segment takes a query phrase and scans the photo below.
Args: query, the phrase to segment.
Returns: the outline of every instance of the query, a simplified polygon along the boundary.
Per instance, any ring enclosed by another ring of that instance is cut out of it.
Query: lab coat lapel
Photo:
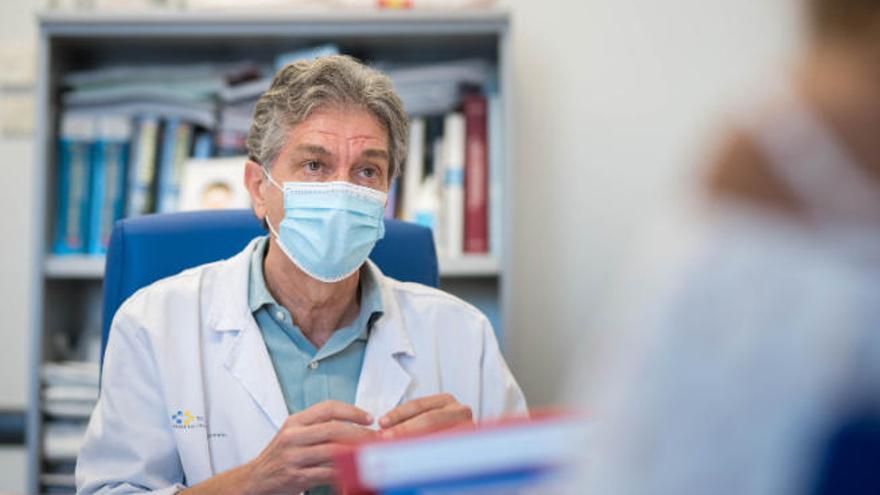
[[[398,405],[404,397],[412,381],[412,377],[400,361],[414,356],[414,350],[406,332],[397,302],[389,287],[384,281],[384,276],[372,262],[368,261],[367,268],[372,271],[381,288],[383,311],[383,315],[375,324],[370,333],[357,389],[355,405],[371,413],[374,418],[379,418]]]
[[[269,418],[276,427],[280,429],[288,415],[288,410],[282,394],[278,379],[259,329],[249,314],[250,321],[243,321],[244,327],[233,339],[228,347],[224,360],[224,366],[243,387]]]
[[[209,293],[207,300],[211,302],[208,313],[208,323],[214,331],[224,333],[222,341],[223,365],[247,392],[262,411],[279,430],[288,416],[287,407],[273,366],[260,331],[249,309],[247,300],[250,260],[256,241],[254,239],[242,253],[226,261],[226,265],[219,270],[217,278],[205,288]]]

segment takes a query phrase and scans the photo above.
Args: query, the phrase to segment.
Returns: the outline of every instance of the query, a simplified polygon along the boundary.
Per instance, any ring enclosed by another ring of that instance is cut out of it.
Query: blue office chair
[[[121,220],[115,224],[110,242],[105,269],[101,357],[102,361],[112,320],[119,306],[137,290],[157,280],[177,273],[188,268],[230,257],[243,249],[249,240],[266,232],[251,210],[221,210],[151,215]],[[370,257],[385,274],[398,280],[416,282],[435,287],[438,285],[438,264],[431,231],[424,227],[396,220],[385,220],[385,237],[377,243]]]

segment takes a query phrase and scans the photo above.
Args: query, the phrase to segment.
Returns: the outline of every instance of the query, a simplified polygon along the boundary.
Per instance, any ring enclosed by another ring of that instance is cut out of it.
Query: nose
[[[349,171],[349,167],[345,166],[338,166],[334,168],[334,172],[328,179],[329,181],[340,182],[350,182]]]

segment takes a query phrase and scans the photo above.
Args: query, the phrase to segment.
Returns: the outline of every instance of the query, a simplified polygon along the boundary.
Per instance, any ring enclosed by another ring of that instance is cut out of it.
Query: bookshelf
[[[509,14],[504,10],[473,11],[337,11],[200,13],[196,12],[91,13],[44,13],[39,15],[38,75],[34,205],[34,245],[41,249],[32,268],[34,275],[31,338],[30,405],[27,420],[29,464],[28,493],[64,493],[71,480],[73,458],[48,458],[44,449],[45,430],[57,421],[45,411],[41,378],[46,364],[78,357],[68,350],[100,328],[101,287],[104,270],[104,256],[54,255],[51,249],[56,213],[57,144],[61,81],[69,72],[125,64],[162,64],[172,62],[223,62],[250,59],[265,63],[278,53],[328,42],[336,43],[345,52],[368,62],[378,60],[409,64],[476,58],[489,61],[496,72],[502,117],[500,165],[495,172],[500,199],[500,241],[490,254],[440,258],[441,287],[481,308],[495,324],[503,345],[503,327],[509,313],[510,275],[508,258],[511,235],[509,214],[513,189],[510,180],[510,127],[511,75],[509,51]]]

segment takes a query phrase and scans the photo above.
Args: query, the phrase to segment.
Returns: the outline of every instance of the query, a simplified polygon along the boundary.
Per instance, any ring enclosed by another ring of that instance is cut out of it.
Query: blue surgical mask
[[[311,277],[324,282],[337,282],[350,276],[362,266],[378,240],[384,236],[384,211],[387,194],[371,188],[355,185],[348,182],[284,182],[283,187],[278,185],[264,168],[268,180],[283,192],[285,215],[276,232],[267,216],[267,224],[282,250],[294,264]]]

